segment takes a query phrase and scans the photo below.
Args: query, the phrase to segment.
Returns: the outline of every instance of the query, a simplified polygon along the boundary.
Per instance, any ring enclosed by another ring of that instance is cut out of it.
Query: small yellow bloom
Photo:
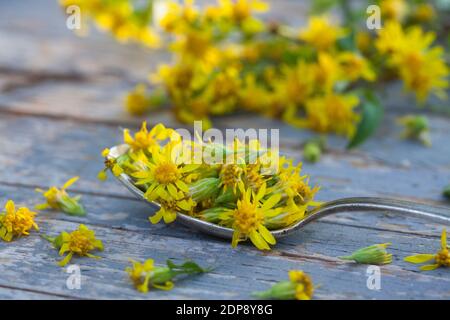
[[[331,49],[339,38],[343,37],[346,33],[344,29],[338,26],[332,24],[328,18],[324,16],[321,17],[317,16],[315,17],[311,17],[309,21],[308,27],[304,29],[300,32],[300,39],[314,46],[317,50],[321,51],[325,51]]]
[[[429,22],[433,20],[436,16],[436,12],[432,4],[428,3],[421,3],[415,8],[413,14],[413,18],[415,21],[423,23],[424,22]]]
[[[381,0],[380,4],[381,12],[382,16],[387,19],[389,20],[402,21],[405,17],[408,12],[408,6],[405,0]]]
[[[149,185],[145,193],[145,198],[149,201],[155,201],[161,204],[161,209],[149,220],[154,224],[159,222],[163,218],[166,223],[172,223],[176,218],[176,212],[179,211],[189,213],[196,204],[188,195],[190,189],[186,183],[189,175],[200,166],[193,164],[184,165],[183,161],[183,151],[184,145],[180,142],[171,142],[159,150],[156,148],[152,154],[152,161],[141,159],[144,169],[130,174],[137,180],[136,185]]]
[[[408,115],[397,119],[398,124],[400,124],[404,129],[401,135],[401,137],[405,139],[418,140],[426,146],[431,146],[431,139],[429,133],[429,126],[428,119],[424,116],[420,116]]]
[[[44,210],[50,208],[62,211],[71,215],[75,215],[82,216],[86,214],[84,207],[79,203],[81,196],[71,197],[68,194],[66,190],[68,188],[77,181],[80,177],[73,177],[66,182],[60,190],[56,187],[52,187],[46,191],[38,188],[36,191],[42,193],[46,199],[46,203],[36,205],[35,208],[38,210]]]
[[[147,123],[144,121],[139,132],[135,133],[134,138],[130,135],[128,128],[124,130],[124,142],[130,146],[133,151],[144,150],[148,150],[151,152],[155,149],[159,149],[160,145],[159,143],[169,138],[174,139],[178,137],[175,131],[171,129],[166,129],[164,125],[160,123],[153,127],[149,132],[147,128]]]
[[[34,220],[36,213],[31,211],[25,207],[21,207],[16,210],[14,202],[10,199],[6,204],[3,212],[0,213],[0,238],[5,241],[10,242],[14,237],[19,237],[23,235],[29,235],[29,231],[33,228],[36,230],[40,230]]]
[[[167,263],[167,267],[159,267],[154,265],[154,259],[149,259],[142,263],[137,261],[131,260],[132,266],[125,269],[134,285],[137,290],[143,293],[147,293],[150,286],[162,290],[171,290],[174,286],[173,280],[176,276],[184,274],[194,274],[208,272],[208,269],[204,269],[192,261],[187,261],[181,265],[177,265],[168,259]]]
[[[290,270],[289,273],[289,281],[285,281],[279,282],[274,285],[269,289],[265,291],[259,292],[255,292],[254,295],[259,298],[266,299],[294,300],[311,300],[314,292],[314,287],[310,276],[304,272],[300,270]]]
[[[97,249],[103,251],[103,242],[95,237],[95,232],[84,225],[80,224],[77,230],[70,233],[64,231],[60,235],[55,238],[53,238],[46,236],[42,236],[47,240],[51,242],[59,251],[59,255],[62,256],[67,253],[63,260],[58,263],[61,267],[65,266],[66,264],[70,262],[74,254],[81,256],[86,256],[90,258],[94,258],[98,259],[99,257],[91,254],[90,252]]]
[[[357,96],[353,95],[327,94],[328,95],[311,98],[307,101],[305,107],[306,115],[306,119],[298,119],[300,120],[291,119],[295,125],[308,128],[323,133],[334,132],[351,138],[356,130],[356,126],[359,120],[359,116],[354,109],[359,105],[359,100]]]
[[[125,98],[125,105],[126,109],[130,114],[135,115],[142,115],[149,111],[150,107],[150,101],[148,95],[146,86],[143,84],[138,84],[133,90],[129,92]]]
[[[261,250],[270,250],[270,245],[276,244],[276,239],[264,225],[266,218],[277,214],[279,210],[272,208],[277,205],[281,198],[279,194],[272,195],[268,199],[264,199],[266,192],[266,186],[264,183],[256,194],[251,188],[245,189],[243,183],[239,183],[239,187],[242,197],[237,203],[237,208],[233,210],[227,210],[221,215],[221,219],[225,221],[230,221],[234,231],[232,241],[232,247],[236,247],[240,241],[245,241],[248,237],[256,247]]]
[[[441,247],[439,251],[435,254],[419,254],[406,257],[404,261],[416,264],[424,263],[434,259],[435,264],[426,265],[419,268],[425,271],[433,270],[439,267],[450,267],[450,257],[449,248],[447,244],[447,236],[446,229],[444,228],[441,235]]]

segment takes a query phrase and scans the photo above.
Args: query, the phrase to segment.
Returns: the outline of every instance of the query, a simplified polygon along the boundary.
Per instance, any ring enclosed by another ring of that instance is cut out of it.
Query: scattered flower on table
[[[344,256],[338,257],[341,259],[354,261],[361,264],[366,264],[379,265],[388,264],[392,263],[392,254],[387,252],[386,248],[392,244],[388,243],[385,243],[383,244],[377,244],[359,249],[355,251],[349,256]]]
[[[61,232],[57,237],[51,237],[44,235],[42,237],[52,243],[55,248],[59,250],[59,255],[62,256],[68,254],[58,264],[62,267],[69,263],[74,255],[90,257],[98,259],[99,257],[89,253],[96,250],[103,251],[103,245],[102,241],[96,238],[94,231],[89,229],[86,225],[80,224],[78,229],[69,233],[65,231]]]
[[[426,271],[433,270],[439,267],[450,267],[450,257],[449,248],[447,244],[447,236],[446,229],[444,228],[441,235],[441,247],[439,251],[435,254],[419,254],[408,256],[403,260],[410,263],[419,264],[424,263],[429,261],[434,260],[434,264],[425,265],[420,267],[421,270]]]
[[[299,270],[290,270],[289,273],[289,280],[287,281],[278,282],[269,289],[265,291],[257,292],[254,293],[254,297],[255,296],[262,299],[269,299],[292,300],[311,300],[313,296],[314,290],[313,283],[310,276],[303,271]]]
[[[31,229],[39,230],[38,226],[34,219],[37,213],[31,211],[25,207],[16,208],[15,204],[12,200],[8,200],[3,211],[0,214],[0,238],[5,241],[9,242],[15,238],[23,236],[28,236]]]
[[[401,135],[402,138],[407,139],[416,140],[420,142],[426,146],[431,146],[432,142],[429,133],[430,129],[428,119],[424,116],[420,116],[408,115],[399,118],[398,123],[403,126],[404,129]]]
[[[64,184],[62,188],[52,187],[46,191],[38,188],[37,187],[36,191],[43,194],[46,199],[46,203],[39,204],[34,207],[38,210],[44,210],[49,208],[53,209],[60,210],[70,215],[83,216],[87,213],[86,212],[83,206],[79,201],[80,201],[81,196],[70,197],[66,190],[80,178],[76,176],[70,179]]]
[[[150,287],[152,287],[163,290],[171,290],[174,286],[173,281],[175,277],[182,275],[186,275],[204,273],[209,271],[209,269],[202,269],[199,265],[192,261],[187,261],[180,265],[174,264],[171,260],[167,260],[167,267],[154,266],[154,259],[148,259],[143,263],[138,261],[130,260],[132,266],[125,269],[134,285],[137,290],[143,293],[147,293]]]

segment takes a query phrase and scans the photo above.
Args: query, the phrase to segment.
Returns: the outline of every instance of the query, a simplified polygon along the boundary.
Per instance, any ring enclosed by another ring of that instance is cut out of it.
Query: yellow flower
[[[167,263],[167,267],[159,267],[154,265],[154,259],[148,259],[143,263],[131,260],[132,266],[125,269],[134,285],[137,290],[143,293],[147,293],[150,286],[163,290],[171,290],[174,286],[173,280],[176,276],[184,274],[194,274],[208,272],[208,269],[204,269],[192,261],[187,261],[181,265],[177,265],[168,259]]]
[[[237,187],[240,181],[242,181],[241,179],[242,173],[243,175],[244,170],[241,166],[234,164],[224,164],[221,169],[220,174],[221,185],[223,186],[225,192],[228,188],[232,189],[234,193],[236,193]]]
[[[448,86],[448,78],[449,70],[445,62],[443,48],[438,46],[430,47],[436,36],[433,32],[423,32],[421,28],[416,26],[404,31],[399,23],[390,21],[386,24],[385,28],[380,31],[375,44],[378,50],[382,54],[388,54],[388,64],[392,67],[397,70],[401,78],[404,82],[407,90],[414,91],[419,102],[424,102],[428,96],[432,93],[445,100],[446,94],[445,90]]]
[[[343,37],[346,33],[344,29],[338,26],[332,24],[327,17],[323,16],[316,16],[309,19],[308,27],[302,30],[299,35],[300,39],[304,41],[309,44],[313,45],[318,51],[323,51],[331,49],[339,38]]]
[[[34,218],[37,213],[31,211],[25,207],[20,207],[17,211],[13,201],[9,200],[6,204],[3,212],[0,213],[0,238],[5,241],[9,242],[15,237],[19,237],[23,235],[29,235],[29,231],[33,228],[36,230],[39,230],[38,225],[35,223]]]
[[[298,119],[296,114],[288,113],[284,115],[284,119],[290,123],[297,126],[308,128],[315,131],[323,133],[332,132],[350,137],[352,136],[356,130],[356,126],[359,120],[359,116],[354,110],[359,103],[358,97],[350,94],[344,95],[331,93],[324,96],[313,97],[307,100],[305,105],[306,119]]]
[[[343,74],[343,77],[351,81],[355,81],[362,78],[368,81],[372,81],[376,80],[376,76],[368,61],[363,57],[359,55],[355,54],[351,52],[343,52],[337,58],[340,64],[341,69]]]
[[[404,127],[401,137],[405,139],[417,140],[421,142],[426,146],[431,146],[431,139],[429,133],[429,126],[428,119],[424,116],[420,116],[408,115],[397,119],[397,122]]]
[[[419,254],[406,257],[404,261],[416,264],[424,263],[434,259],[435,264],[426,265],[419,268],[425,271],[433,270],[439,267],[450,267],[450,257],[449,248],[447,244],[447,236],[446,229],[444,228],[441,235],[441,249],[435,254]]]
[[[289,281],[285,281],[279,282],[274,285],[269,289],[265,291],[259,292],[255,292],[254,295],[259,298],[266,299],[296,300],[311,300],[314,292],[314,287],[310,276],[304,272],[300,270],[290,270],[289,273]]]
[[[309,178],[307,175],[301,176],[301,170],[302,164],[300,163],[294,166],[292,160],[287,160],[283,156],[280,160],[278,177],[280,182],[271,189],[277,192],[283,192],[289,197],[295,200],[295,204],[296,203],[303,205],[307,205],[313,201],[315,195],[319,189],[317,186],[312,189],[309,185]]]
[[[286,103],[289,103],[298,105],[304,103],[314,90],[315,78],[315,68],[313,65],[305,63],[304,61],[300,61],[296,66],[282,66],[281,70],[283,77],[279,80],[274,82],[274,89],[282,95],[285,96]]]
[[[356,33],[356,41],[357,47],[363,54],[368,53],[371,46],[372,40],[370,33],[361,31]]]
[[[242,182],[239,187],[242,196],[237,202],[237,208],[233,210],[226,210],[220,217],[222,220],[230,222],[234,231],[232,241],[232,247],[236,247],[240,241],[245,241],[248,237],[256,247],[261,250],[270,250],[270,245],[276,244],[275,238],[264,225],[265,219],[278,213],[278,209],[272,208],[277,205],[281,198],[279,194],[273,195],[265,200],[266,187],[265,183],[256,194],[251,188],[245,189]]]
[[[295,290],[295,298],[298,300],[311,300],[311,299],[313,295],[314,288],[310,276],[303,272],[303,271],[296,270],[293,270],[289,271],[289,277],[290,281],[296,285]]]
[[[148,201],[155,201],[161,204],[161,209],[149,220],[154,224],[159,222],[163,218],[166,224],[172,222],[176,219],[176,212],[181,211],[189,213],[195,205],[195,202],[188,196],[189,190],[186,180],[199,165],[193,164],[184,165],[184,156],[184,145],[180,142],[173,142],[168,144],[162,149],[155,149],[152,155],[151,161],[141,159],[145,168],[146,169],[132,173],[132,176],[137,179],[136,185],[147,185],[145,197]]]
[[[423,23],[424,22],[429,22],[433,20],[436,16],[436,13],[434,8],[432,4],[428,3],[420,3],[422,4],[418,4],[413,13],[413,18],[415,21]]]
[[[82,216],[86,214],[84,207],[79,202],[81,196],[71,197],[68,194],[66,190],[80,178],[76,176],[70,179],[65,183],[61,189],[54,186],[47,190],[47,191],[37,188],[36,191],[42,193],[46,199],[46,203],[36,205],[35,208],[38,210],[44,210],[50,208],[62,211],[71,215],[75,215]]]
[[[384,18],[390,20],[402,21],[405,17],[408,11],[408,7],[407,3],[403,0],[381,0],[380,5],[381,13]]]
[[[257,0],[238,0],[234,1],[230,0],[220,0],[220,7],[222,11],[224,16],[231,18],[239,23],[251,17],[253,11],[259,12],[263,12],[267,11],[269,7],[267,3],[263,1]]]
[[[80,224],[77,230],[70,233],[63,231],[58,236],[54,238],[44,235],[43,238],[51,242],[55,248],[59,249],[59,255],[62,256],[67,253],[63,260],[58,263],[61,267],[65,266],[66,264],[70,262],[74,254],[81,256],[86,256],[90,258],[96,258],[96,259],[100,258],[89,253],[92,251],[97,250],[103,251],[103,242],[95,237],[95,232],[84,225]]]
[[[160,123],[153,127],[149,132],[147,128],[147,123],[144,121],[139,132],[135,133],[134,138],[130,135],[128,128],[124,130],[124,142],[130,146],[133,151],[144,150],[148,150],[152,152],[160,147],[160,142],[165,140],[169,138],[172,139],[177,139],[179,136],[174,130],[170,129],[166,129],[164,125]]]
[[[318,56],[318,60],[317,64],[313,66],[314,70],[315,82],[315,86],[319,88],[322,92],[331,93],[337,81],[342,79],[342,73],[343,73],[337,60],[335,57],[328,53],[320,52]]]

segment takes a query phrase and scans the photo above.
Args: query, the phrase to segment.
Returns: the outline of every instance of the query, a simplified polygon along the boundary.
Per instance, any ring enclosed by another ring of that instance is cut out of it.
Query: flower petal
[[[436,256],[433,254],[418,254],[416,255],[409,256],[405,258],[404,257],[404,261],[416,264],[423,263],[428,261],[434,258]]]

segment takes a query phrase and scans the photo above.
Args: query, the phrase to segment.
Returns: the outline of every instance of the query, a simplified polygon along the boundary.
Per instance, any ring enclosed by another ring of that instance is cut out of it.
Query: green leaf
[[[364,96],[364,100],[361,105],[362,111],[362,117],[355,134],[347,146],[347,149],[351,149],[356,147],[360,145],[368,139],[376,130],[380,123],[383,116],[383,110],[380,103],[378,99],[372,91],[367,91]]]

